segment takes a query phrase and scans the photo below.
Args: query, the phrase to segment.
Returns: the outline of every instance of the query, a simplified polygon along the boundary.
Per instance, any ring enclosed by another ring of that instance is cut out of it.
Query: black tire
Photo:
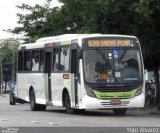
[[[81,109],[77,110],[77,113],[84,114],[86,110],[84,109]]]
[[[30,95],[30,106],[32,111],[45,111],[46,109],[46,105],[38,104],[36,104],[36,99],[34,90],[31,90]]]
[[[9,104],[12,105],[12,101],[11,98],[12,100],[11,93],[9,93],[9,94]]]
[[[127,109],[125,108],[122,108],[118,109],[113,109],[114,114],[117,115],[125,115],[127,111]]]
[[[11,101],[12,98],[10,93],[9,100],[10,105],[12,105],[12,99]]]
[[[74,114],[75,113],[75,109],[71,108],[71,103],[70,98],[68,93],[66,93],[65,97],[65,101],[66,113],[70,114]]]
[[[45,111],[46,109],[46,105],[40,104],[38,104],[38,111]]]
[[[13,96],[13,102],[12,102],[14,106],[16,103],[16,99],[14,94]]]
[[[36,104],[36,101],[35,94],[34,90],[31,90],[30,95],[30,106],[32,111],[37,111],[38,109],[38,104]]]
[[[16,100],[15,96],[13,92],[10,92],[10,105],[15,105],[16,104]]]

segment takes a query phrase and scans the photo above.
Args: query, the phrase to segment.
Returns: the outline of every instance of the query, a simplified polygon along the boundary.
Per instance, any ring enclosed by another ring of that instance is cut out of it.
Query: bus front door
[[[45,84],[49,84],[47,86],[46,92],[46,96],[47,102],[48,103],[52,101],[51,92],[51,61],[52,53],[47,51],[45,53],[45,73],[47,77],[45,78],[49,79],[45,81],[49,82]]]
[[[75,83],[73,85],[74,89],[75,101],[75,105],[79,104],[78,103],[78,81],[77,80],[78,76],[77,78],[78,74],[78,60],[77,51],[79,50],[75,49],[72,49],[71,54],[71,73],[74,74],[74,79],[73,83]]]

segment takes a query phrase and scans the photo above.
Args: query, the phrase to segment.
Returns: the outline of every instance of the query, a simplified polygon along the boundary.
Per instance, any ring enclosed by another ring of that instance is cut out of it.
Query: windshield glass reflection
[[[121,83],[136,82],[142,80],[142,70],[140,54],[138,50],[87,50],[83,52],[84,66],[84,72],[85,80],[90,83]]]

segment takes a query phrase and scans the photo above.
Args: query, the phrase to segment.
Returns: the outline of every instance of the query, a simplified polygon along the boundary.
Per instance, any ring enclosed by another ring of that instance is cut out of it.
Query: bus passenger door
[[[74,75],[73,82],[75,84],[71,84],[74,86],[72,86],[74,91],[75,101],[75,105],[79,104],[78,103],[78,76],[77,78],[78,74],[78,58],[77,54],[78,50],[76,49],[72,49],[71,54],[71,73]]]
[[[45,84],[49,84],[47,85],[48,87],[46,89],[46,97],[47,103],[51,102],[52,101],[51,92],[51,62],[52,52],[48,51],[46,51],[45,54],[45,74],[48,76],[46,78],[49,80],[45,80],[49,82]]]

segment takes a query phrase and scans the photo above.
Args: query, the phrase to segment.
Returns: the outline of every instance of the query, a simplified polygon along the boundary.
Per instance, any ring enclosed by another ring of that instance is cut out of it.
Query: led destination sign
[[[87,43],[88,47],[133,47],[133,40],[129,40],[125,39],[126,40],[122,39],[124,40],[120,39],[122,40],[107,39],[103,40],[105,39],[102,40],[94,39],[92,40],[88,40]]]

